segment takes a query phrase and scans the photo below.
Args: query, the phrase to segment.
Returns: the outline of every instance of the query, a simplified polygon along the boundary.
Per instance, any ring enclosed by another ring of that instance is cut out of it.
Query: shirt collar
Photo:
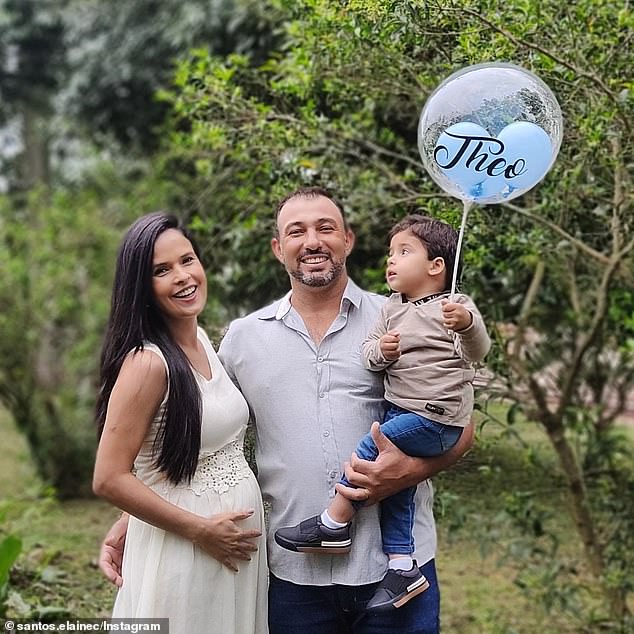
[[[404,294],[401,294],[401,299],[402,303],[411,303],[415,305],[420,305],[431,301],[440,297],[444,297],[449,295],[448,291],[442,291],[442,292],[431,294],[422,298],[412,301],[408,300]]]
[[[268,306],[262,309],[259,316],[260,319],[265,320],[273,319],[280,320],[286,316],[292,307],[291,302],[292,291],[290,291],[280,299]],[[349,278],[342,298],[342,307],[344,302],[352,304],[357,308],[360,306],[363,294],[362,290]]]

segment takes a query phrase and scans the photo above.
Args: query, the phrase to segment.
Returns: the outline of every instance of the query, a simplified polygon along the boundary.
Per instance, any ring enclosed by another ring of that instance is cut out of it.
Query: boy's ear
[[[445,265],[444,258],[440,257],[436,257],[430,262],[429,271],[429,275],[434,276],[443,274],[445,271]]]

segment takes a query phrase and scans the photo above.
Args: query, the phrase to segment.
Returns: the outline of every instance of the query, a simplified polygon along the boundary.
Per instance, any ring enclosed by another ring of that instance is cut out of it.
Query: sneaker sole
[[[401,607],[414,598],[428,589],[431,586],[425,577],[420,577],[415,583],[410,585],[407,592],[395,598],[394,600],[370,607],[366,607],[366,610],[370,613],[384,613]]]
[[[351,548],[351,540],[340,542],[331,542],[333,543],[324,542],[320,545],[315,545],[305,546],[285,540],[275,535],[275,540],[277,544],[286,549],[294,552],[324,554],[346,554],[350,552]]]
[[[423,577],[420,581],[422,583],[417,586],[413,584],[415,587],[404,596],[399,599],[392,604],[395,608],[399,608],[415,597],[427,590],[430,586],[429,582]]]
[[[307,553],[326,554],[348,554],[351,550],[351,546],[349,545],[347,546],[308,546],[310,547],[297,546],[296,549],[297,552]]]

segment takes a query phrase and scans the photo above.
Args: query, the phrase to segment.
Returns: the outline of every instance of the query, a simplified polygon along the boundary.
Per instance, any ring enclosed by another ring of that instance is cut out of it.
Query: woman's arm
[[[166,368],[152,351],[143,351],[127,357],[123,364],[109,401],[105,424],[97,453],[93,482],[94,492],[130,514],[157,527],[176,534],[198,545],[205,551],[231,569],[237,571],[237,559],[250,560],[250,553],[257,549],[251,540],[261,534],[258,530],[241,530],[235,523],[250,516],[253,510],[217,514],[207,518],[194,514],[168,502],[140,481],[130,471],[154,416],[159,407],[167,386]]]

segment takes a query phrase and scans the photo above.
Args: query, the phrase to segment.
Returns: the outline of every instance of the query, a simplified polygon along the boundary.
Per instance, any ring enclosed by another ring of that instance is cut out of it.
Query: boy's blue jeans
[[[462,427],[441,424],[393,405],[386,412],[381,428],[382,433],[403,452],[410,456],[419,457],[431,457],[443,454],[455,445],[463,431]],[[381,502],[381,525],[383,549],[386,554],[411,554],[415,551],[413,533],[415,506],[414,499],[416,488],[410,487],[403,490]],[[378,450],[369,432],[360,441],[355,451],[360,458],[371,461],[377,460]],[[355,487],[344,476],[341,480],[342,485]],[[364,503],[353,503],[357,509]]]

